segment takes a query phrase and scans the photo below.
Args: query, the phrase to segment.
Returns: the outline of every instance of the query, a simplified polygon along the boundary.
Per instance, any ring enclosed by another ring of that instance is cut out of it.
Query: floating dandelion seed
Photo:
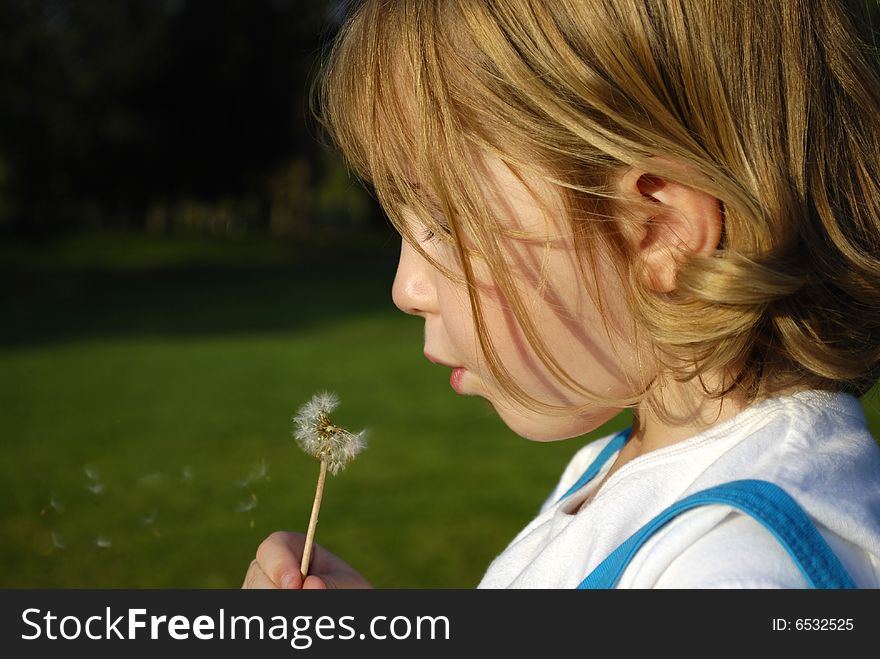
[[[45,515],[51,510],[59,514],[64,512],[65,508],[64,504],[57,500],[54,493],[51,493],[50,496],[49,501],[45,507],[41,510],[40,514]]]
[[[294,437],[304,452],[320,461],[320,470],[301,565],[303,580],[307,575],[327,470],[335,475],[351,462],[366,446],[366,430],[353,433],[332,423],[329,416],[339,404],[339,399],[334,393],[324,392],[315,395],[311,400],[301,407],[293,418],[294,426]]]
[[[269,478],[268,473],[268,466],[264,459],[261,459],[259,463],[255,466],[251,473],[251,481],[266,480]]]
[[[263,458],[259,463],[254,466],[245,478],[237,483],[240,488],[248,488],[253,483],[264,480],[269,480],[268,471],[268,466]]]
[[[251,493],[250,499],[239,503],[236,509],[238,513],[239,512],[249,512],[255,508],[258,502],[257,494]]]
[[[88,466],[84,468],[84,472],[89,482],[86,486],[86,489],[94,495],[98,495],[102,494],[105,488],[104,484],[100,480],[98,472],[93,468]]]
[[[51,532],[51,537],[53,548],[60,550],[65,549],[65,545],[61,539],[60,535],[55,532]]]
[[[99,495],[103,493],[106,486],[102,482],[95,481],[87,484],[86,489],[94,495]]]
[[[64,512],[65,508],[64,504],[58,501],[55,497],[54,493],[50,496],[50,500],[48,506],[54,510],[55,512],[62,513]]]
[[[100,549],[106,549],[112,547],[112,542],[101,534],[99,534],[95,540],[95,546]]]
[[[191,482],[193,479],[193,472],[189,466],[183,466],[181,470],[181,482]]]
[[[146,517],[142,518],[142,524],[147,525],[152,525],[156,521],[158,514],[158,509],[153,509]]]

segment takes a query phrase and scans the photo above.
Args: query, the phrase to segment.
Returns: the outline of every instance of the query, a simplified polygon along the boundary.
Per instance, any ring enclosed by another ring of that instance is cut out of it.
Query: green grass
[[[379,259],[264,259],[254,267],[237,250],[215,245],[192,245],[189,266],[183,266],[180,245],[104,235],[93,240],[77,238],[40,247],[5,248],[16,260],[5,274],[4,304],[12,321],[0,329],[0,391],[5,439],[0,446],[0,475],[6,491],[0,500],[2,587],[237,587],[261,539],[277,528],[306,528],[318,468],[290,439],[290,415],[316,391],[327,388],[340,393],[339,423],[371,429],[370,449],[327,487],[317,539],[351,562],[379,587],[469,587],[477,583],[489,561],[531,517],[580,443],[534,444],[511,434],[481,400],[459,398],[447,387],[448,372],[422,359],[422,322],[396,312],[389,299],[396,245],[382,240]],[[88,469],[104,487],[93,494]],[[244,483],[265,464],[267,476]]]
[[[540,447],[513,436],[477,400],[459,400],[446,389],[444,371],[418,362],[421,328],[391,316],[364,316],[313,330],[294,333],[168,338],[141,337],[23,348],[2,355],[7,436],[0,453],[2,479],[9,491],[3,500],[4,542],[0,554],[5,586],[236,586],[260,539],[277,528],[302,529],[307,524],[317,467],[289,438],[291,412],[317,390],[331,387],[341,395],[338,422],[371,429],[371,447],[344,473],[328,482],[318,539],[354,563],[379,586],[472,586],[490,559],[535,510],[574,446]],[[89,493],[88,467],[106,487],[100,495]],[[269,477],[242,484],[263,462]],[[63,513],[46,507],[52,496],[64,505]],[[99,535],[113,543],[108,549],[94,546]],[[52,532],[66,547],[53,549]],[[251,512],[237,509],[254,502]]]
[[[370,428],[370,448],[342,474],[328,480],[317,538],[382,587],[472,587],[491,560],[534,514],[571,455],[587,440],[536,444],[513,435],[479,399],[457,397],[448,387],[446,371],[421,359],[422,321],[395,312],[388,298],[393,268],[393,244],[376,260],[360,263],[271,261],[269,267],[245,267],[237,251],[221,248],[198,268],[147,259],[123,269],[125,245],[117,241],[112,263],[85,269],[88,254],[46,270],[60,259],[23,257],[5,275],[4,305],[11,319],[0,332],[0,423],[5,435],[0,447],[1,587],[237,587],[260,540],[273,530],[306,528],[318,465],[301,453],[290,437],[290,415],[315,391],[334,389],[343,401],[336,419],[345,426]],[[619,417],[592,437],[627,424]],[[871,408],[871,424],[877,432],[877,409]],[[87,489],[97,481],[104,486],[99,494]]]

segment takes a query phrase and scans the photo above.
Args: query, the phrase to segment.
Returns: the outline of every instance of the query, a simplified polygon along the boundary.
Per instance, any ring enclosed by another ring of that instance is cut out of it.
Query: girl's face
[[[561,201],[548,187],[526,186],[500,160],[487,164],[485,191],[491,210],[506,228],[528,232],[530,239],[500,237],[505,259],[527,312],[550,355],[563,370],[589,391],[605,396],[629,396],[644,389],[632,346],[619,278],[607,263],[596,263],[599,281],[584,282]],[[493,376],[481,349],[465,284],[450,280],[404,240],[392,293],[394,302],[402,311],[423,317],[425,324],[424,354],[430,361],[453,368],[449,384],[460,394],[481,396],[491,403],[503,420],[515,433],[533,440],[551,440],[572,437],[594,429],[621,411],[617,408],[591,406],[576,415],[537,412],[513,400]],[[560,383],[529,343],[486,263],[476,255],[471,259],[488,332],[497,355],[515,382],[530,396],[551,406],[580,407],[588,400]],[[462,272],[455,246],[441,237],[426,237],[422,245],[427,254],[457,274]],[[609,314],[608,329],[616,336],[610,338],[588,287],[601,287],[602,299]],[[636,380],[629,383],[627,373]]]

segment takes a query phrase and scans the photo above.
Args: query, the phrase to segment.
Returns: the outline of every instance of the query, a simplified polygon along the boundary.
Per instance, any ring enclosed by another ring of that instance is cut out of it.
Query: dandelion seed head
[[[323,392],[317,394],[299,409],[293,418],[294,428],[293,435],[302,450],[309,455],[323,461],[327,461],[329,470],[335,475],[357,456],[366,446],[366,430],[353,433],[332,423],[329,416],[339,404],[339,400],[335,393]]]

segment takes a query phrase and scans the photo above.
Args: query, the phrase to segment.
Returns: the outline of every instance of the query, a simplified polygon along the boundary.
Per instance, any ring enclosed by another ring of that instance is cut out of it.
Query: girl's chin
[[[492,405],[508,428],[518,435],[531,441],[546,442],[563,440],[584,435],[598,428],[603,424],[613,418],[620,410],[602,410],[606,413],[591,417],[542,414],[537,412],[523,410],[523,411],[497,405]]]
[[[504,409],[494,406],[499,416],[508,428],[521,437],[533,441],[545,442],[556,441],[578,436],[590,431],[595,427],[583,427],[583,425],[572,425],[571,419],[564,417],[544,415],[535,412],[524,413],[508,409]]]

